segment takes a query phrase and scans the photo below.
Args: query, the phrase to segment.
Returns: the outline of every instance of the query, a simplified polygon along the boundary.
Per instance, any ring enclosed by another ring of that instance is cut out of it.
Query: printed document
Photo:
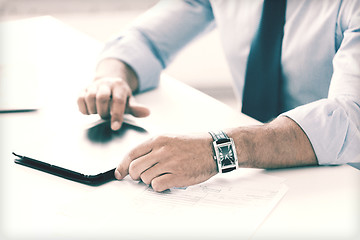
[[[271,211],[287,192],[287,187],[284,182],[285,179],[268,175],[265,170],[251,169],[241,169],[222,175],[218,175],[203,183],[185,188],[174,188],[161,193],[155,192],[143,183],[134,181],[128,177],[113,184],[108,184],[96,189],[97,194],[92,193],[90,198],[81,198],[61,209],[61,214],[72,220],[84,222],[89,221],[86,217],[91,212],[91,222],[95,219],[107,219],[109,215],[118,215],[117,221],[109,223],[105,221],[99,221],[99,227],[106,229],[109,236],[117,235],[137,239],[183,239],[191,237],[196,238],[221,239],[218,237],[234,237],[242,239],[249,239]],[[115,194],[109,198],[109,191]],[[87,229],[89,234],[92,229]]]

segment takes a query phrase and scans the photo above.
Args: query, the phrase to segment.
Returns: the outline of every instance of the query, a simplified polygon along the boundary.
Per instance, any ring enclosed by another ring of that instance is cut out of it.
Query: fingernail
[[[119,180],[123,179],[122,178],[121,175],[121,173],[116,169],[114,174],[116,179]]]
[[[121,125],[120,124],[118,121],[114,121],[111,126],[112,130],[117,131],[115,130],[119,130]]]

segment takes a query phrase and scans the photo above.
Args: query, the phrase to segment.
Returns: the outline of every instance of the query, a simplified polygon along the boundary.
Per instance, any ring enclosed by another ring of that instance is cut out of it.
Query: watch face
[[[233,151],[232,146],[231,144],[225,144],[227,145],[219,146],[219,155],[221,163],[222,166],[226,166],[235,164],[235,159]]]

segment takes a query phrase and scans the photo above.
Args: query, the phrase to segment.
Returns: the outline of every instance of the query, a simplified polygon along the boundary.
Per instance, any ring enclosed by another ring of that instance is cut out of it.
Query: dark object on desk
[[[37,109],[13,109],[15,110],[6,109],[8,110],[0,109],[0,113],[4,114],[9,113],[18,113],[29,112],[33,112],[39,110]]]
[[[88,140],[94,143],[106,144],[110,142],[120,138],[124,138],[126,134],[130,131],[136,132],[140,134],[147,134],[147,131],[143,128],[139,126],[126,122],[124,122],[122,127],[121,129],[117,131],[113,131],[111,128],[111,124],[109,120],[105,120],[107,121],[102,121],[94,126],[87,129],[87,136]]]
[[[23,156],[18,155],[13,152],[13,154],[19,159],[15,159],[14,162],[21,165],[29,167],[48,173],[70,180],[89,185],[93,186],[97,186],[113,180],[115,180],[114,173],[115,168],[110,170],[106,172],[95,175],[86,175],[70,170],[43,162]]]
[[[35,147],[27,148],[26,140],[22,143],[19,143],[19,149],[13,154],[19,158],[14,162],[29,167],[84,184],[96,186],[115,179],[114,174],[115,168],[129,151],[135,146],[149,137],[149,133],[143,128],[130,121],[124,122],[120,130],[116,131],[112,131],[110,127],[110,121],[99,120],[90,125],[86,124],[85,126],[70,122],[64,124],[64,128],[41,128],[33,143]],[[28,133],[24,133],[22,139],[31,139],[32,135]]]
[[[348,163],[348,165],[349,165],[359,170],[360,170],[360,162],[354,162],[352,163]]]

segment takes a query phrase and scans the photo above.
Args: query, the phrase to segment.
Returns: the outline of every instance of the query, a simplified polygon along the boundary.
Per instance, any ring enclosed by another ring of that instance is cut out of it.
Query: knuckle
[[[122,96],[118,95],[113,95],[112,97],[112,101],[117,104],[124,105],[126,104],[126,98]]]
[[[114,84],[121,85],[125,83],[124,79],[119,77],[115,77],[117,78],[111,78],[112,83]]]
[[[128,83],[122,78],[113,78],[112,80],[112,84],[116,86],[125,88],[126,90],[128,87]]]
[[[166,135],[159,135],[154,137],[153,138],[153,142],[154,142],[160,145],[161,146],[163,146],[167,144],[168,142],[169,144],[170,138],[170,137]]]
[[[172,153],[176,150],[177,146],[173,140],[174,140],[174,137],[167,135],[158,135],[160,136],[156,136],[151,139],[152,144],[159,154],[163,156],[167,156],[170,157]]]
[[[122,91],[128,95],[131,93],[131,90],[127,82],[121,78],[114,78],[116,79],[111,79],[111,82],[109,83],[108,84],[111,89],[117,89]]]
[[[163,156],[163,161],[169,163],[167,162],[171,162],[172,158],[171,153],[171,149],[169,149],[165,144],[164,146],[160,146],[157,150],[157,153],[161,156]]]
[[[96,77],[95,79],[95,83],[98,84],[104,84],[109,86],[110,85],[122,80],[122,78],[116,77],[112,77],[103,76],[99,77]]]

